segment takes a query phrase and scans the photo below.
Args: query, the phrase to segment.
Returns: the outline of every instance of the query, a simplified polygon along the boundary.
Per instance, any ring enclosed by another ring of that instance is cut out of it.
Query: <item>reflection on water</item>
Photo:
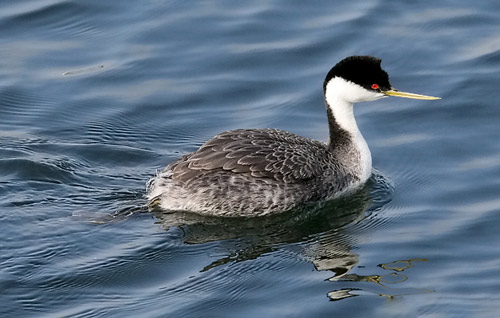
[[[408,280],[408,277],[400,272],[412,267],[414,267],[414,263],[428,261],[427,259],[421,259],[417,258],[415,259],[395,261],[387,264],[382,264],[378,265],[385,270],[394,271],[387,274],[381,275],[368,275],[346,274],[339,276],[335,276],[329,279],[331,281],[354,282],[366,282],[376,284],[361,291],[361,289],[350,288],[346,288],[332,291],[328,293],[328,297],[333,301],[356,296],[368,292],[388,298],[392,298],[398,296],[420,294],[433,292],[432,290],[426,289],[402,288],[396,288],[388,285],[393,285],[402,283]],[[378,287],[376,291],[374,287]]]
[[[330,271],[334,274],[329,281],[342,285],[358,282],[374,283],[388,291],[382,292],[373,292],[369,287],[363,292],[374,293],[388,297],[426,292],[422,291],[399,290],[389,286],[406,281],[407,277],[399,272],[414,266],[415,262],[427,260],[423,259],[404,260],[378,265],[385,270],[392,271],[388,274],[363,276],[350,273],[358,263],[358,255],[352,251],[356,239],[352,229],[366,222],[366,217],[378,210],[390,200],[392,186],[382,175],[375,173],[371,182],[357,193],[347,198],[327,202],[303,209],[265,217],[247,218],[242,217],[226,218],[207,216],[186,212],[167,212],[160,210],[149,211],[156,217],[158,223],[167,231],[173,228],[182,229],[184,244],[200,244],[216,241],[226,241],[226,254],[200,269],[204,272],[225,264],[256,259],[266,253],[272,252],[284,244],[299,246],[300,256],[310,261],[318,271]],[[341,288],[327,293],[330,300],[338,300],[359,295],[362,289],[358,288]]]
[[[252,218],[228,218],[206,217],[195,214],[182,212],[166,213],[159,211],[153,212],[162,226],[167,230],[174,225],[183,229],[185,244],[200,244],[205,242],[238,239],[237,244],[228,251],[228,255],[206,266],[204,270],[233,261],[238,262],[256,258],[263,254],[271,251],[281,244],[307,242],[313,235],[320,235],[313,240],[318,244],[309,244],[307,254],[311,254],[311,250],[314,249],[313,258],[319,260],[343,258],[345,254],[350,259],[350,243],[343,238],[341,229],[362,219],[371,204],[368,189],[365,188],[351,200],[332,201],[306,211],[302,210],[289,212],[273,216]],[[328,240],[322,240],[321,235],[328,236]],[[339,263],[347,263],[343,261]]]

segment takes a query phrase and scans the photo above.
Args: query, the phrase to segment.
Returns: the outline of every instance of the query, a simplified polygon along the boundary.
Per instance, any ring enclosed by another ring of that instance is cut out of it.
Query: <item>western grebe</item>
[[[370,177],[372,170],[371,153],[356,123],[353,112],[353,104],[357,102],[372,101],[389,96],[428,100],[440,98],[397,91],[392,88],[388,75],[381,67],[381,60],[370,56],[354,56],[343,59],[329,71],[323,85],[329,128],[329,141],[325,143],[296,135],[286,131],[275,129],[241,129],[222,132],[204,144],[195,152],[188,154],[168,165],[148,182],[147,191],[148,205],[172,211],[190,211],[206,215],[223,216],[259,216],[287,211],[308,203],[333,199],[359,189]]]

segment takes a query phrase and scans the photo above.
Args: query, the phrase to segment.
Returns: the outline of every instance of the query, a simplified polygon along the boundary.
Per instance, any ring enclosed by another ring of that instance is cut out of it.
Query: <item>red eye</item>
[[[371,88],[375,90],[379,88],[379,85],[377,84],[373,84],[372,83]]]

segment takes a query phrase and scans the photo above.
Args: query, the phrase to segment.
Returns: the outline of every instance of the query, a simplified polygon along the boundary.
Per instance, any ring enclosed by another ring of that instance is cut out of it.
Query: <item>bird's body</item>
[[[223,132],[207,142],[196,151],[186,155],[166,167],[148,182],[148,205],[157,205],[166,210],[180,210],[218,216],[259,216],[281,212],[296,208],[308,203],[332,199],[354,191],[362,186],[370,177],[372,168],[370,151],[354,119],[353,103],[379,99],[392,93],[401,97],[422,98],[426,96],[398,92],[391,89],[387,73],[380,68],[380,60],[364,56],[344,59],[329,72],[324,83],[324,91],[330,131],[328,144],[276,129],[242,129]]]
[[[280,130],[272,129],[250,129],[223,132],[207,142],[197,151],[187,155],[169,165],[154,179],[154,186],[150,193],[152,198],[163,193],[169,193],[168,200],[163,201],[161,207],[172,210],[205,211],[210,214],[223,215],[263,215],[292,209],[307,202],[327,200],[338,196],[348,189],[356,188],[367,180],[368,172],[361,176],[357,170],[359,157],[354,154],[345,158],[330,151],[327,144]]]

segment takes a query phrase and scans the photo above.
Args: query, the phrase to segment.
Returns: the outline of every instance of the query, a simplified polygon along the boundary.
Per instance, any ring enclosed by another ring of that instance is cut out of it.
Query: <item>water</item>
[[[332,317],[494,317],[500,308],[500,143],[498,75],[500,71],[500,3],[493,1],[419,1],[408,3],[390,1],[310,3],[295,1],[256,1],[242,5],[232,1],[194,3],[162,0],[120,2],[40,0],[36,1],[5,1],[0,4],[0,285],[1,316],[10,317]],[[161,167],[198,146],[220,131],[237,128],[275,127],[324,141],[328,131],[320,86],[328,69],[339,60],[355,53],[381,57],[396,89],[443,97],[441,101],[430,102],[392,98],[355,106],[358,123],[372,151],[376,174],[364,190],[356,196],[312,210],[255,220],[226,220],[145,212],[145,182]]]

